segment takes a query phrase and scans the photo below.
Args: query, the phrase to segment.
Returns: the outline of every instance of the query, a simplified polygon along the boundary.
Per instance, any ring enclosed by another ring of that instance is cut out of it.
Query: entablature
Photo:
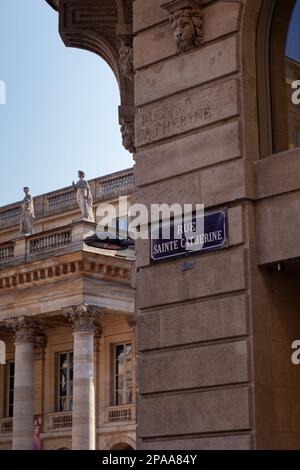
[[[102,253],[95,253],[95,251],[82,250],[58,256],[49,256],[39,260],[33,260],[29,262],[11,266],[6,266],[0,270],[0,292],[11,289],[32,287],[38,285],[51,282],[60,281],[67,277],[68,279],[75,276],[91,276],[96,279],[116,282],[131,285],[131,277],[133,260],[105,254]]]

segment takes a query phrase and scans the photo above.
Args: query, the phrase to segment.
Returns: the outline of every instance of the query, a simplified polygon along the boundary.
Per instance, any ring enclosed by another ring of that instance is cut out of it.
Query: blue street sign
[[[196,227],[196,217],[191,217],[190,223],[184,222],[171,223],[170,227],[170,238],[163,238],[162,229],[162,225],[154,227],[151,231],[151,261],[156,261],[203,252],[211,250],[218,250],[228,246],[227,222],[228,218],[227,208],[216,211],[208,212],[204,214],[204,224],[202,224],[203,229],[198,233],[193,231],[193,227]]]

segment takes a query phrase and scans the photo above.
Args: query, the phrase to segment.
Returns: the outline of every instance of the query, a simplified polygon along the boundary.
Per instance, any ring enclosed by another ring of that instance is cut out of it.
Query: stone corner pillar
[[[95,381],[94,358],[94,336],[97,331],[96,319],[97,317],[97,307],[95,307],[83,304],[65,309],[65,313],[72,325],[74,340],[73,393],[73,411],[72,434],[72,450],[95,450],[96,446],[95,403]]]
[[[34,342],[39,330],[39,325],[32,317],[22,317],[10,321],[9,326],[15,335],[15,368],[14,391],[13,433],[12,450],[33,450],[34,440]]]

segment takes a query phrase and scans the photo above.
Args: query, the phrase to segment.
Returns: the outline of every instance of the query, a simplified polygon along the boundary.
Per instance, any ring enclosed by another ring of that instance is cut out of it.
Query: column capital
[[[96,334],[100,326],[99,323],[99,319],[103,314],[103,309],[97,306],[85,304],[80,304],[82,305],[71,306],[64,309],[63,310],[66,317],[71,324],[73,329],[73,333],[85,333]]]
[[[30,342],[34,343],[35,339],[41,332],[41,328],[39,322],[32,317],[23,316],[25,317],[20,317],[9,320],[7,320],[7,325],[10,330],[14,333],[15,337],[15,343]]]

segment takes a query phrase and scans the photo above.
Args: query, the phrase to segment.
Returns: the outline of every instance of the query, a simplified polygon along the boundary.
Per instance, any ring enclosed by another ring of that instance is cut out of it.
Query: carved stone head
[[[85,172],[81,170],[80,171],[79,169],[78,174],[79,179],[84,179],[85,177]]]
[[[134,66],[133,51],[133,47],[124,43],[125,42],[121,41],[121,45],[119,51],[119,62],[122,74],[126,77],[132,80],[134,75]]]
[[[134,138],[134,124],[131,122],[126,122],[122,124],[121,128],[122,140],[124,148],[130,152],[130,153],[134,153],[135,151]]]
[[[28,187],[24,187],[23,190],[26,196],[29,194],[30,188]]]
[[[171,19],[171,27],[173,31],[175,38],[177,46],[177,52],[183,52],[188,50],[193,47],[201,44],[203,40],[203,18],[200,9],[194,8],[186,8],[174,12]]]

